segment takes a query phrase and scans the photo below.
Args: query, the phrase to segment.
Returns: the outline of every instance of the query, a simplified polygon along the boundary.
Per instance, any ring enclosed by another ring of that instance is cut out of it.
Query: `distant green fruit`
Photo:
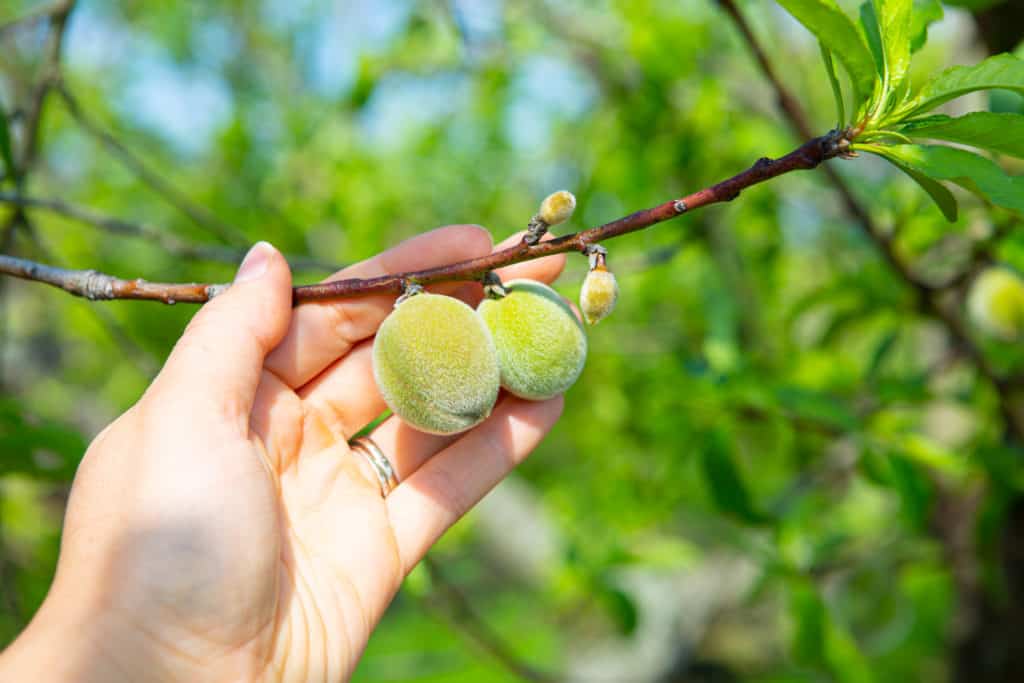
[[[1024,334],[1024,281],[1012,270],[1002,267],[990,267],[983,271],[973,282],[967,300],[968,312],[971,319],[981,330],[990,335],[1006,341],[1019,340]]]
[[[487,328],[471,307],[453,297],[422,293],[410,297],[397,305],[378,330],[373,347],[373,367],[377,385],[388,406],[408,424],[421,431],[438,434],[452,434],[466,430],[483,421],[490,413],[497,399],[500,375],[495,348]]]
[[[583,327],[570,307],[558,293],[542,283],[529,280],[513,280],[503,284],[507,295],[499,299],[485,298],[477,308],[494,341],[501,373],[501,386],[517,396],[531,400],[544,400],[563,393],[573,385],[583,369],[587,352],[587,341]]]

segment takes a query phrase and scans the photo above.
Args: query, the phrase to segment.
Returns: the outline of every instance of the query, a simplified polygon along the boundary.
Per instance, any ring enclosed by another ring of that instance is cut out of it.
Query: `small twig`
[[[876,224],[866,209],[855,196],[849,186],[833,168],[825,166],[824,171],[839,194],[845,209],[853,217],[864,233],[876,246],[891,269],[914,291],[919,312],[941,322],[954,342],[974,364],[985,378],[994,386],[999,396],[1000,409],[1007,429],[1019,441],[1024,441],[1024,418],[1018,418],[1012,408],[1013,383],[1000,375],[973,341],[964,322],[959,315],[939,301],[945,291],[919,278],[897,253],[891,239]],[[767,53],[757,39],[733,0],[719,0],[720,5],[725,9],[745,39],[750,50],[777,94],[779,105],[798,134],[805,138],[811,127],[801,108],[774,71],[767,57]]]
[[[64,290],[74,295],[93,300],[128,299],[158,300],[168,304],[179,302],[201,303],[207,301],[226,289],[227,285],[205,284],[192,283],[188,284],[151,283],[141,279],[124,280],[92,270],[70,270],[42,264],[25,259],[0,254],[0,272],[18,278],[46,283]]]
[[[539,670],[527,663],[523,662],[474,610],[470,601],[457,586],[448,580],[438,564],[430,555],[423,558],[423,563],[430,576],[432,583],[437,586],[450,609],[452,623],[466,636],[513,674],[531,683],[553,683],[561,679],[554,674]]]
[[[186,258],[234,264],[238,264],[246,253],[246,249],[219,245],[192,244],[179,239],[163,230],[144,223],[137,223],[101,214],[89,208],[56,199],[22,196],[12,193],[0,192],[0,204],[8,204],[24,208],[43,209],[111,233],[147,240],[156,244],[168,253]],[[342,266],[298,255],[286,255],[287,260],[294,268],[333,271]]]
[[[0,39],[4,38],[6,34],[19,30],[27,28],[35,24],[50,18],[65,10],[66,2],[59,2],[47,7],[42,7],[10,20],[0,25]]]
[[[38,150],[38,135],[49,94],[61,79],[61,62],[64,40],[70,15],[75,6],[75,0],[63,0],[51,8],[47,13],[51,28],[41,76],[26,114],[20,154],[17,162],[19,167],[14,171],[19,191],[23,190],[25,177],[35,161]]]
[[[294,303],[375,294],[401,294],[409,282],[424,285],[445,281],[479,281],[488,272],[507,265],[572,251],[585,253],[589,246],[628,233],[638,231],[702,207],[735,199],[744,189],[789,172],[812,169],[840,154],[842,135],[834,131],[812,139],[779,159],[762,158],[745,171],[714,185],[679,199],[675,199],[593,228],[532,245],[524,242],[489,255],[444,266],[365,279],[355,278],[295,287],[293,293]],[[224,285],[172,284],[161,285],[140,280],[124,280],[90,270],[76,271],[58,269],[21,259],[6,257],[0,261],[0,272],[26,279],[43,281],[80,296],[95,299],[125,298],[183,302],[202,302],[224,290]]]
[[[236,228],[224,222],[204,207],[194,202],[159,173],[153,170],[119,140],[92,120],[84,111],[78,101],[64,84],[58,84],[57,91],[65,102],[68,112],[81,128],[97,140],[128,169],[197,225],[228,243],[244,243],[248,240],[245,235]]]

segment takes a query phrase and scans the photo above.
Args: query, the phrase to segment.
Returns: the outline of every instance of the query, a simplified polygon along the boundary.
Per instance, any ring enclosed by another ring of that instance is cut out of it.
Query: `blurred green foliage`
[[[947,680],[972,616],[964,607],[981,592],[1007,600],[999,544],[1010,502],[1022,488],[1021,447],[1006,442],[998,395],[844,212],[821,172],[786,175],[733,201],[606,244],[622,292],[616,313],[590,331],[591,355],[558,427],[515,475],[519,507],[486,506],[452,530],[434,553],[446,577],[517,658],[542,671],[581,671],[582,662],[664,639],[660,674],[633,673],[643,680],[858,681]],[[438,224],[480,223],[500,239],[522,228],[544,194],[565,187],[577,194],[579,210],[562,232],[596,225],[718,181],[799,143],[775,106],[775,97],[725,13],[703,0],[414,2],[406,1],[165,3],[152,0],[83,0],[72,16],[65,48],[65,80],[88,116],[229,228],[230,247],[266,238],[289,254],[340,264],[354,262]],[[2,401],[0,405],[0,643],[8,642],[40,603],[53,572],[68,481],[88,439],[138,398],[193,311],[135,302],[88,303],[41,285],[2,281]],[[1012,230],[991,248],[987,242],[1009,216],[962,193],[958,222],[949,225],[918,187],[875,158],[831,162],[894,240],[897,253],[934,282],[957,277],[977,249],[1024,270],[1024,236]],[[497,681],[518,679],[473,638],[481,626],[454,608],[435,576],[416,570],[370,643],[355,680]],[[45,112],[40,161],[25,189],[157,228],[192,244],[225,242],[142,181],[52,98]],[[234,266],[177,256],[154,244],[34,210],[7,248],[27,258],[153,280],[226,281]],[[774,3],[748,2],[743,7],[784,79],[822,133],[834,125],[833,95],[814,40]],[[0,37],[0,107],[17,126],[41,69],[45,23]],[[950,64],[978,61],[970,14],[950,7],[915,60],[913,83]],[[1022,368],[1022,348],[981,339],[984,355],[1001,372]],[[510,554],[502,532],[524,524],[524,514],[544,529]],[[557,288],[574,300],[586,260],[573,256]],[[0,23],[41,5],[29,0],[7,0]],[[993,111],[1022,111],[1021,96],[993,94]],[[951,114],[988,106],[986,95],[949,105]],[[699,669],[731,678],[671,678],[667,672]],[[327,271],[296,268],[297,281],[314,281]],[[644,597],[651,586],[674,586],[652,601]]]

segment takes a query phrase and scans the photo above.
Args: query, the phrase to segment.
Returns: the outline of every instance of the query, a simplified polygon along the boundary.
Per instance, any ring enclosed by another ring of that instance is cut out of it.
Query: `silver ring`
[[[386,497],[399,483],[394,467],[378,445],[368,436],[355,438],[349,442],[350,449],[363,455],[376,475],[380,486],[382,497]]]

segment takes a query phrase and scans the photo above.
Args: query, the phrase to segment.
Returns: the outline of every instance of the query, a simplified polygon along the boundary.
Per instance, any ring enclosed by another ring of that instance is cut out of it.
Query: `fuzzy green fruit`
[[[573,385],[583,369],[587,352],[587,341],[583,327],[570,307],[558,293],[542,283],[529,280],[513,280],[503,285],[507,295],[497,299],[485,298],[477,309],[493,338],[501,371],[501,386],[517,396],[531,400],[544,400],[563,393]]]
[[[973,322],[987,334],[1005,341],[1015,341],[1024,336],[1024,281],[1012,270],[1002,267],[991,267],[984,270],[973,282],[967,299],[968,312]]]
[[[452,434],[466,430],[481,422],[490,414],[498,395],[500,374],[495,348],[487,328],[471,307],[452,297],[421,292],[398,304],[378,330],[373,347],[373,368],[377,385],[388,406],[408,424],[421,431],[437,434]]]

